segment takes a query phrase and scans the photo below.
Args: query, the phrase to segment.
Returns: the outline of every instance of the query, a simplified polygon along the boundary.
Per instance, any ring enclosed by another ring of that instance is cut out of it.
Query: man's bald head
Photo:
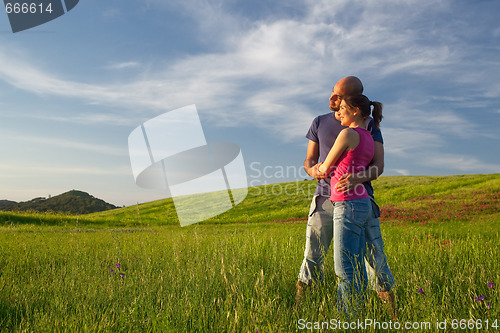
[[[348,76],[338,81],[334,87],[330,99],[330,103],[329,108],[333,111],[338,111],[340,106],[341,101],[343,96],[347,96],[358,95],[363,93],[363,87],[362,83],[360,79],[354,76]]]
[[[343,91],[342,95],[357,95],[362,94],[364,89],[362,83],[360,79],[354,76],[349,76],[342,79],[336,83],[341,87],[340,91],[341,89]]]

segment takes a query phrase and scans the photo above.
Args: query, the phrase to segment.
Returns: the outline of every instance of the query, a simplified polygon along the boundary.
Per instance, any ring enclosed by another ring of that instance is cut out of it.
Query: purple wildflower
[[[477,297],[476,296],[475,301],[481,302],[479,301],[483,301],[486,297],[487,296],[483,295],[481,297]]]
[[[488,286],[489,288],[493,288],[494,286],[495,285],[491,282],[488,282]]]
[[[115,272],[114,271],[112,268],[110,271],[111,274]]]
[[[491,307],[491,305],[488,301],[487,303],[487,308],[490,309]]]
[[[120,276],[120,277],[124,278],[122,277],[125,277],[125,274],[121,273]]]
[[[120,268],[121,266],[119,263],[115,265],[116,268]]]
[[[421,287],[418,291],[418,293],[423,294],[424,292],[422,288]]]

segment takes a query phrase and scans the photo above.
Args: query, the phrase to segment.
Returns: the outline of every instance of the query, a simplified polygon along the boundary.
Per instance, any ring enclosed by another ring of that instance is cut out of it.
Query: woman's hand
[[[322,162],[321,162],[317,164],[318,168],[318,172],[324,177],[321,178],[326,178],[326,171],[327,171],[325,166],[324,166]]]

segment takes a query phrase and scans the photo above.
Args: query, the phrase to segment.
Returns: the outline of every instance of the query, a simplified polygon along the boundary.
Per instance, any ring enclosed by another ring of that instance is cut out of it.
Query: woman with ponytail
[[[353,174],[366,170],[374,155],[374,142],[370,132],[365,127],[366,121],[371,114],[374,120],[374,124],[378,129],[382,116],[382,104],[378,102],[371,102],[364,94],[344,97],[336,114],[342,125],[347,127],[340,132],[333,146],[325,160],[319,167],[320,172],[329,172],[331,179],[331,195],[330,199],[334,204],[334,254],[335,270],[338,277],[338,288],[337,307],[349,317],[355,316],[357,310],[362,306],[367,285],[367,278],[364,263],[364,258],[366,250],[365,239],[365,229],[369,219],[372,215],[372,207],[369,195],[363,185],[356,186],[352,192],[344,193],[335,189],[335,185],[343,175],[349,173]],[[332,165],[336,166],[330,170]]]

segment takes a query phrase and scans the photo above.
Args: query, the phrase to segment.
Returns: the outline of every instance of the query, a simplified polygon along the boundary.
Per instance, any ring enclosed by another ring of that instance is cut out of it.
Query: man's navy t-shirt
[[[310,140],[319,144],[319,162],[323,162],[330,151],[340,131],[346,127],[342,126],[339,121],[335,119],[334,112],[330,112],[330,113],[318,116],[313,121],[306,136]],[[317,194],[329,197],[331,193],[330,184],[330,178],[326,178],[318,181],[318,185],[315,192]],[[374,126],[373,119],[370,118],[370,122],[367,128],[371,133],[374,141],[377,141],[383,143],[382,133],[378,128]],[[370,182],[367,182],[363,184],[370,196],[373,197],[373,189]]]

